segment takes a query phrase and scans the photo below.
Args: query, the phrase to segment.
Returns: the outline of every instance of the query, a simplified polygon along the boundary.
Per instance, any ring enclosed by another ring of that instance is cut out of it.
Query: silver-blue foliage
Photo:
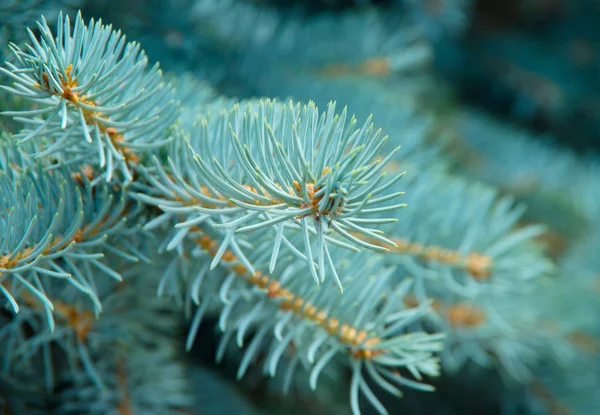
[[[70,18],[61,14],[54,34],[44,18],[38,24],[39,38],[29,29],[29,44],[22,48],[15,44],[11,45],[14,62],[9,62],[0,71],[12,81],[12,85],[2,85],[3,90],[34,103],[35,109],[20,111],[3,111],[4,115],[12,116],[26,126],[16,137],[19,143],[35,140],[39,141],[36,157],[52,155],[56,160],[55,166],[74,166],[92,164],[104,170],[103,176],[109,181],[117,170],[122,172],[126,180],[132,180],[129,163],[137,161],[137,154],[160,146],[169,141],[168,130],[177,115],[178,107],[171,89],[163,80],[157,64],[148,68],[148,59],[136,42],[127,43],[125,37],[100,21],[91,20],[87,26],[79,14],[71,28]]]
[[[351,412],[360,414],[362,398],[382,414],[388,413],[372,386],[400,397],[402,387],[431,391],[427,378],[439,375],[441,364],[450,376],[469,365],[497,368],[510,381],[529,382],[540,362],[557,362],[569,367],[577,350],[568,337],[582,328],[593,331],[593,320],[571,306],[579,301],[591,304],[587,295],[563,296],[564,275],[553,285],[545,277],[557,270],[533,240],[543,234],[544,226],[520,227],[523,210],[490,188],[448,175],[448,127],[428,98],[438,84],[412,71],[430,62],[430,49],[419,30],[395,30],[394,21],[374,12],[346,14],[334,25],[330,16],[286,20],[270,9],[235,1],[197,1],[185,22],[198,18],[191,35],[240,63],[236,73],[258,91],[316,101],[327,107],[322,113],[312,102],[226,99],[188,74],[168,85],[157,65],[150,67],[144,51],[107,25],[60,16],[53,34],[45,17],[29,35],[29,45],[11,44],[12,57],[0,72],[3,96],[17,97],[19,104],[9,101],[4,114],[25,126],[14,135],[2,130],[0,162],[0,303],[8,312],[0,315],[0,353],[4,378],[38,376],[50,397],[61,380],[68,386],[59,394],[58,414],[139,412],[174,415],[191,406],[188,374],[177,360],[176,312],[181,308],[191,320],[186,347],[191,350],[203,321],[214,317],[222,334],[217,359],[222,361],[230,347],[242,348],[237,376],[246,376],[253,365],[288,391],[301,383],[305,390],[317,391],[327,374],[349,389]],[[569,275],[581,273],[575,284],[584,291],[592,286],[598,267],[597,170],[571,170],[582,163],[576,159],[546,168],[540,191],[549,193],[575,182],[564,194],[589,226],[587,238],[572,246],[561,266]],[[533,163],[513,162],[514,146],[495,147],[488,142],[481,145],[500,162],[486,167],[487,180],[501,185],[533,170]],[[0,21],[20,26],[29,22],[28,2],[22,2],[12,16],[0,11]],[[376,123],[407,145],[403,154],[372,124],[371,111]],[[458,30],[464,15],[456,13],[438,16]],[[447,3],[453,12],[464,11],[467,1]],[[463,127],[479,126],[470,119],[458,117]],[[407,190],[408,209],[396,201]],[[332,98],[352,107],[337,111]],[[349,111],[367,120],[360,125]],[[403,182],[400,168],[411,170]],[[318,48],[305,47],[325,38]],[[0,393],[11,388],[0,381]]]
[[[302,105],[291,102],[286,104],[265,100],[247,103],[201,117],[189,134],[187,147],[178,143],[171,150],[168,173],[157,159],[155,169],[157,173],[149,179],[163,197],[140,194],[141,200],[157,205],[166,212],[186,215],[190,228],[211,217],[218,223],[214,224],[226,234],[223,250],[239,233],[265,230],[275,236],[270,270],[275,268],[281,243],[288,237],[284,234],[288,229],[303,235],[303,254],[308,262],[311,274],[317,283],[324,282],[326,267],[338,278],[328,246],[335,244],[357,251],[361,248],[384,251],[393,243],[372,226],[394,221],[384,215],[404,206],[394,201],[404,192],[388,192],[389,188],[403,175],[397,174],[387,181],[383,169],[395,152],[379,158],[378,153],[386,141],[368,120],[361,126],[344,111],[337,115],[332,103],[322,115],[314,104]],[[365,242],[366,238],[377,240],[381,245]],[[312,245],[314,240],[318,244],[315,251]],[[376,213],[384,217],[373,218]],[[185,237],[183,228],[180,238]]]
[[[19,313],[21,301],[33,296],[39,301],[46,313],[49,326],[53,330],[53,304],[46,294],[47,280],[58,279],[75,287],[92,300],[97,314],[101,311],[102,306],[96,294],[95,281],[99,273],[116,280],[121,280],[121,276],[103,261],[104,251],[115,251],[124,257],[137,261],[136,255],[127,252],[126,244],[119,250],[109,247],[108,238],[119,234],[123,236],[127,234],[127,216],[135,213],[135,205],[127,206],[123,191],[115,192],[109,185],[92,187],[84,174],[74,176],[64,168],[46,171],[41,164],[32,162],[28,157],[21,158],[12,145],[4,143],[0,160],[0,207],[5,214],[0,219],[0,230],[2,237],[0,248],[0,289],[3,299],[15,313]]]

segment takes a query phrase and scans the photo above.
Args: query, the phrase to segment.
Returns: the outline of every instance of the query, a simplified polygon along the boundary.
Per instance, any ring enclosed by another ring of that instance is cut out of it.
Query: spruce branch
[[[44,312],[37,299],[31,296],[25,298],[30,301],[21,313],[9,319],[0,331],[0,343],[10,365],[3,369],[16,374],[36,373],[38,377],[43,373],[47,391],[54,393],[56,387],[66,381],[74,389],[65,395],[61,401],[61,409],[69,408],[81,398],[85,397],[79,404],[87,401],[82,390],[95,390],[95,398],[109,406],[129,403],[132,408],[158,405],[155,393],[149,393],[147,387],[167,393],[163,408],[181,405],[190,398],[184,381],[182,368],[174,362],[176,350],[173,344],[177,327],[177,310],[155,295],[156,274],[140,274],[140,266],[131,266],[130,261],[111,254],[111,262],[124,276],[124,282],[117,282],[106,279],[99,280],[96,288],[104,308],[100,318],[94,315],[93,306],[77,289],[59,284],[48,284],[48,295],[57,310],[56,329],[51,333],[43,329]],[[120,379],[119,362],[123,357],[127,363],[139,362],[131,366],[127,365],[127,374],[133,377],[127,388],[131,388],[131,399],[114,399],[119,397],[124,398],[119,387],[114,390],[115,378]],[[163,367],[151,366],[135,359],[135,355],[155,358],[165,363]],[[147,370],[161,372],[163,376],[146,376]],[[108,373],[107,366],[115,371]]]
[[[148,69],[148,59],[137,43],[126,43],[125,37],[100,21],[91,20],[87,26],[79,13],[72,29],[69,18],[60,13],[55,34],[51,31],[44,17],[38,24],[40,38],[36,37],[31,30],[28,31],[31,44],[22,49],[14,44],[10,45],[15,62],[7,62],[0,72],[12,79],[13,86],[2,85],[3,89],[36,105],[36,109],[2,112],[25,124],[26,128],[16,136],[19,144],[35,139],[38,143],[36,157],[52,155],[57,159],[55,166],[70,166],[91,163],[103,169],[103,177],[109,182],[116,171],[121,171],[126,182],[132,180],[129,163],[138,161],[138,154],[164,145],[169,139],[168,130],[177,116],[178,107],[171,89],[162,79],[162,74],[157,65]]]
[[[189,281],[195,290],[192,294],[198,307],[188,337],[188,349],[192,344],[198,328],[205,314],[215,302],[224,301],[220,317],[220,327],[224,332],[218,357],[222,358],[227,344],[235,338],[239,347],[244,346],[248,333],[255,332],[254,336],[247,346],[237,376],[242,377],[261,351],[268,351],[264,361],[264,371],[274,377],[285,349],[293,344],[295,362],[304,361],[311,368],[310,385],[313,390],[317,387],[317,378],[335,356],[345,356],[352,371],[350,398],[353,413],[359,414],[358,396],[363,394],[380,413],[388,413],[373,394],[366,381],[367,377],[387,391],[397,396],[402,395],[397,386],[406,386],[424,390],[433,390],[428,386],[420,383],[424,376],[438,376],[437,361],[430,354],[439,350],[439,342],[444,336],[419,332],[406,333],[407,328],[425,315],[429,305],[425,304],[413,309],[404,308],[401,300],[410,287],[410,281],[405,281],[396,288],[390,287],[391,269],[378,268],[378,262],[361,254],[350,260],[343,260],[342,270],[346,292],[342,295],[325,287],[320,288],[296,276],[302,268],[295,259],[288,263],[279,265],[280,270],[275,276],[258,271],[250,273],[231,250],[225,250],[221,264],[229,270],[217,294],[211,294],[211,290],[202,290],[206,268],[195,276],[195,281]],[[195,242],[212,256],[217,255],[224,246],[200,229]],[[406,369],[416,378],[417,382],[404,378],[396,371],[401,368]],[[258,263],[261,255],[259,251],[250,254],[251,262]],[[291,382],[291,373],[284,377]],[[339,250],[333,255],[340,259]]]
[[[544,225],[518,226],[524,212],[524,206],[516,204],[510,196],[500,197],[496,190],[480,184],[470,183],[459,177],[431,172],[423,172],[408,178],[405,182],[407,206],[398,217],[399,221],[382,228],[397,245],[386,254],[385,258],[388,263],[399,265],[418,280],[425,291],[439,284],[451,295],[455,294],[467,298],[475,298],[483,293],[496,294],[503,292],[521,293],[555,271],[555,267],[545,255],[536,239],[548,231]],[[439,199],[449,201],[444,210],[440,212]],[[436,198],[431,197],[432,192]]]
[[[534,309],[524,312],[531,300],[531,290],[521,294],[510,294],[482,295],[474,299],[448,295],[440,290],[425,299],[432,303],[432,310],[423,320],[426,326],[446,334],[444,347],[440,355],[445,374],[456,374],[467,367],[477,370],[494,368],[507,382],[525,384],[533,378],[535,370],[541,362],[551,362],[555,368],[561,368],[574,354],[574,349],[569,338],[574,335],[567,330],[556,325],[549,316],[542,299],[538,300]],[[403,299],[409,307],[416,307],[424,301],[410,295]],[[547,287],[539,283],[536,294],[541,297],[547,297]],[[557,313],[551,313],[556,318]]]
[[[73,327],[67,323],[52,339],[59,344],[72,362],[70,369],[59,372],[56,377],[69,385],[60,395],[61,401],[56,413],[63,414],[91,413],[98,414],[146,413],[159,415],[188,413],[192,402],[192,394],[183,365],[177,361],[179,348],[176,333],[178,326],[177,310],[163,299],[155,298],[156,273],[140,274],[141,266],[130,267],[127,262],[120,261],[120,266],[124,268],[125,281],[118,284],[102,284],[100,288],[102,301],[107,306],[101,318],[93,322],[84,338],[79,337]],[[76,307],[85,313],[86,304],[75,300]],[[62,293],[61,300],[68,302],[73,302],[68,293]]]
[[[60,394],[61,404],[55,413],[62,415],[95,414],[100,415],[146,414],[153,415],[180,415],[193,413],[191,402],[192,394],[187,390],[185,369],[181,363],[175,360],[176,352],[171,345],[165,345],[159,350],[141,350],[134,353],[121,351],[115,356],[107,357],[98,362],[97,369],[106,384],[105,389],[100,389],[91,382],[84,371],[75,374],[72,379],[74,385]]]
[[[93,187],[84,175],[76,176],[64,168],[47,171],[38,163],[31,164],[28,160],[11,157],[11,145],[7,145],[0,160],[1,210],[7,213],[1,217],[0,231],[3,236],[0,252],[0,292],[14,313],[18,313],[20,309],[19,300],[34,296],[43,306],[50,329],[54,328],[53,312],[56,308],[46,294],[46,283],[57,278],[67,285],[71,285],[84,294],[93,302],[96,315],[102,308],[95,289],[98,272],[120,282],[121,276],[103,262],[104,252],[117,252],[120,257],[138,261],[137,250],[129,249],[126,236],[131,230],[126,227],[127,219],[136,216],[139,206],[128,204],[125,193],[117,191],[107,185]],[[117,236],[122,236],[120,250],[109,247],[110,241]]]
[[[325,113],[320,114],[316,105],[285,104],[264,100],[244,104],[200,120],[192,130],[187,148],[179,142],[170,148],[167,172],[158,158],[152,171],[145,169],[146,175],[159,195],[137,194],[143,202],[158,206],[167,213],[186,216],[190,225],[214,217],[216,227],[228,235],[227,243],[236,239],[240,233],[263,231],[274,236],[277,241],[287,240],[287,233],[303,235],[301,257],[308,262],[310,272],[317,284],[324,281],[326,268],[335,272],[330,260],[330,245],[337,244],[356,251],[365,248],[376,251],[387,251],[383,244],[396,245],[377,230],[362,223],[362,217],[394,211],[405,205],[392,202],[403,193],[388,193],[389,189],[402,175],[386,180],[383,168],[396,151],[381,159],[376,156],[387,139],[375,131],[369,119],[357,130],[355,118],[347,120],[346,109],[336,116],[334,104],[330,104]],[[280,244],[276,243],[272,252],[271,271],[276,266]],[[379,245],[352,236],[353,231],[377,240]],[[367,222],[376,225],[391,221],[384,216]],[[313,247],[316,240],[316,253]]]
[[[389,238],[396,244],[396,247],[390,249],[390,253],[401,255],[410,255],[426,262],[433,262],[464,269],[477,280],[485,280],[491,276],[493,261],[491,256],[472,251],[464,254],[456,250],[446,248],[434,245],[427,245],[417,242],[412,242],[404,238],[394,237]],[[368,241],[377,245],[379,241]]]

